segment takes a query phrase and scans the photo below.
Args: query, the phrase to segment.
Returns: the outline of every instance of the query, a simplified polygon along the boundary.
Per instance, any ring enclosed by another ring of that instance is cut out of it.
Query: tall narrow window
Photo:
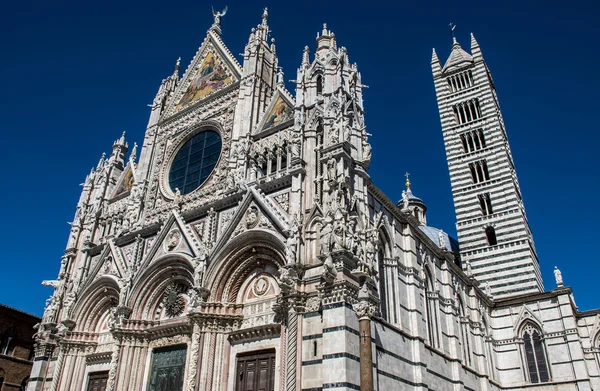
[[[458,301],[459,305],[459,313],[460,335],[462,347],[463,359],[464,365],[471,366],[472,364],[470,341],[469,319],[466,313],[465,308],[460,297]]]
[[[497,240],[495,230],[493,227],[489,226],[485,228],[485,232],[487,240],[489,245],[492,246],[497,244]]]
[[[490,194],[488,193],[484,193],[486,194],[482,194],[478,195],[478,197],[482,213],[484,216],[491,215],[493,212],[492,208]]]
[[[316,79],[316,85],[317,95],[321,95],[322,94],[323,86],[323,77],[320,75],[318,75]]]
[[[436,302],[434,297],[435,293],[433,290],[434,289],[433,278],[427,269],[425,273],[424,290],[425,318],[428,336],[428,340],[431,346],[438,347],[438,328],[436,310]]]
[[[534,326],[528,323],[523,330],[523,338],[525,358],[529,380],[532,383],[549,382],[549,375],[544,346],[540,331]]]
[[[380,309],[382,317],[386,320],[388,320],[387,307],[386,282],[385,274],[384,257],[384,253],[382,248],[378,253],[378,257],[377,262],[378,260],[379,285],[379,289]]]

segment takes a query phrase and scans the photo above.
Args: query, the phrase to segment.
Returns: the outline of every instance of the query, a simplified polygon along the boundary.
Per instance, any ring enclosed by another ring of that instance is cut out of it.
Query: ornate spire
[[[262,16],[262,25],[265,26],[267,25],[268,15],[268,10],[265,6]]]
[[[411,186],[411,181],[410,183],[409,176],[410,175],[407,171],[404,176],[406,177],[406,180],[405,185],[407,189],[408,190],[409,190]]]
[[[135,163],[135,162],[137,158],[137,150],[138,146],[137,143],[134,142],[134,145],[131,152],[130,156],[130,160]]]
[[[305,46],[303,54],[302,62],[302,66],[304,67],[308,67],[310,65],[309,52],[309,47],[307,46]]]
[[[283,72],[282,67],[278,67],[277,72],[277,86],[284,88],[284,76]]]
[[[174,76],[178,76],[179,71],[181,63],[181,57],[178,57],[176,64],[174,68],[174,72],[173,74]]]
[[[101,170],[104,164],[106,156],[106,154],[107,153],[103,152],[101,157],[97,165],[96,170],[97,171]]]

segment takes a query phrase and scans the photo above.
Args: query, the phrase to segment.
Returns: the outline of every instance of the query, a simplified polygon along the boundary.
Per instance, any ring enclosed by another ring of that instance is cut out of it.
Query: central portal
[[[183,387],[187,347],[179,345],[165,348],[155,349],[152,354],[151,372],[148,391],[182,391]]]
[[[253,352],[238,356],[237,361],[236,386],[235,391],[274,391],[275,377],[275,350]]]

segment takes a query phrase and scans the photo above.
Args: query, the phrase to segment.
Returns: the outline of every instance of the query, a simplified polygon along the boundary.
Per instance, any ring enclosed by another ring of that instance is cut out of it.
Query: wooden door
[[[237,361],[236,384],[236,391],[274,391],[275,377],[275,351],[269,351],[257,352],[250,354],[238,356]]]
[[[101,372],[91,373],[89,376],[87,391],[105,391],[106,389],[108,377],[108,371],[104,371],[106,372]]]

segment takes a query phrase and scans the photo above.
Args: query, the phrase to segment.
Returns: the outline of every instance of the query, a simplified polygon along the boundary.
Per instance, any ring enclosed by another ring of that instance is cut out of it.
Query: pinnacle
[[[432,51],[432,57],[431,61],[432,65],[434,63],[439,63],[439,59],[435,50],[435,48],[433,48]]]

